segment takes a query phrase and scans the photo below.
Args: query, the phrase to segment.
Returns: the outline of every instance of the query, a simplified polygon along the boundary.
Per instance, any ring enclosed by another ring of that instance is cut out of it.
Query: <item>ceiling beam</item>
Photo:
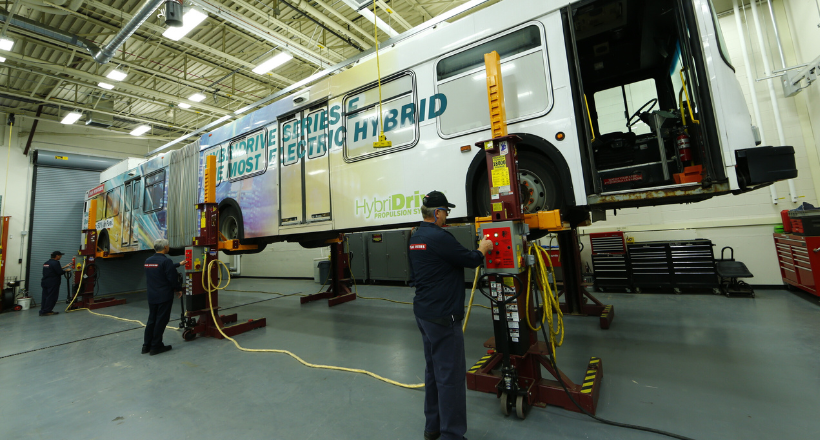
[[[249,12],[254,15],[284,28],[288,29],[291,33],[301,35],[305,41],[314,42],[311,38],[294,29],[283,22],[272,17],[270,13],[258,9],[244,0],[231,0],[231,2],[244,8]],[[326,15],[322,14],[319,10],[306,3],[304,4],[316,11],[316,18],[329,27],[337,32],[344,34],[364,48],[365,50],[370,49],[370,45],[350,31],[341,26]],[[335,54],[338,61],[343,61],[346,57],[334,52],[330,52]],[[355,49],[360,49],[351,44]],[[345,41],[341,37],[340,40]]]

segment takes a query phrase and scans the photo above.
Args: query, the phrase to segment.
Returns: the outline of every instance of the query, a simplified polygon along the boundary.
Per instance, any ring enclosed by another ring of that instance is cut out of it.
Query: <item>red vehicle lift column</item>
[[[244,250],[256,247],[251,245],[239,245],[237,240],[219,241],[219,217],[218,206],[215,202],[215,182],[216,156],[208,156],[203,180],[204,192],[204,202],[196,205],[200,213],[200,236],[193,238],[193,246],[186,247],[184,264],[185,270],[184,283],[185,307],[187,311],[180,325],[183,329],[183,338],[187,341],[193,340],[198,335],[223,339],[219,329],[230,337],[258,328],[266,326],[266,318],[252,319],[245,322],[229,326],[224,325],[238,321],[237,314],[219,315],[218,291],[214,291],[209,294],[206,288],[207,283],[206,272],[210,280],[210,286],[219,286],[220,265],[210,263],[218,259],[218,249]],[[211,309],[216,313],[212,314],[216,319],[212,318]]]
[[[595,414],[603,368],[601,358],[591,357],[582,384],[576,385],[554,365],[554,354],[548,342],[538,341],[538,332],[530,329],[529,322],[539,322],[544,309],[536,309],[534,301],[524,301],[525,295],[531,295],[526,280],[530,279],[534,264],[527,253],[528,245],[526,236],[530,229],[546,229],[558,233],[565,281],[565,296],[574,309],[584,309],[575,305],[580,295],[580,260],[574,225],[567,225],[556,211],[524,214],[519,193],[522,189],[518,177],[516,144],[520,138],[507,134],[499,55],[495,52],[485,55],[488,92],[493,139],[476,144],[486,152],[492,211],[491,217],[475,219],[482,236],[493,240],[494,248],[485,258],[485,276],[489,283],[489,294],[483,293],[492,299],[494,336],[483,345],[491,351],[467,371],[467,389],[496,394],[500,398],[501,413],[507,415],[514,409],[519,418],[525,418],[529,407],[536,406],[556,405],[572,411],[580,411],[571,401],[558,379],[564,384],[575,402],[591,413]],[[542,366],[555,380],[542,377]],[[547,258],[551,257],[539,247],[538,251]]]
[[[344,235],[340,234],[338,238],[327,241],[331,247],[330,257],[331,265],[328,282],[328,287],[326,291],[306,296],[300,298],[300,303],[302,304],[327,298],[329,307],[351,301],[356,299],[356,294],[350,290],[351,281],[350,276],[350,264],[349,255],[344,248]]]
[[[125,304],[127,300],[110,297],[95,298],[94,293],[98,276],[98,270],[96,265],[97,251],[96,206],[97,200],[88,200],[88,222],[82,231],[84,242],[78,252],[78,257],[72,258],[72,268],[73,272],[71,294],[66,300],[69,304],[76,295],[76,299],[71,306],[71,309],[85,309],[93,310],[118,305]]]

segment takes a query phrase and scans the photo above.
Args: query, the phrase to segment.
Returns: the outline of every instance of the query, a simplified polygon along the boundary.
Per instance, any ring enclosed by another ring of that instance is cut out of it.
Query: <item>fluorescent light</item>
[[[181,101],[178,105],[178,107],[185,109],[189,109],[191,106],[192,105],[182,102]]]
[[[252,70],[255,73],[260,74],[264,74],[285,63],[293,58],[291,54],[287,52],[281,52],[258,65],[257,67]]]
[[[120,81],[124,80],[127,76],[127,73],[122,71],[118,69],[112,69],[106,76],[106,77],[115,81]]]
[[[98,86],[105,89],[110,90],[114,88],[114,85],[113,85],[106,83],[101,82],[97,84],[99,85]]]
[[[6,58],[4,57],[0,57],[0,62],[5,62],[6,60]]]
[[[178,41],[207,18],[207,13],[191,6],[183,15],[182,19],[183,23],[181,27],[170,27],[165,30],[162,35],[171,40]]]
[[[204,94],[198,92],[188,97],[189,100],[195,102],[200,102],[207,98],[206,97]]]
[[[222,117],[213,122],[212,125],[215,124],[217,124],[229,119],[230,119],[230,115],[226,115]]]
[[[79,120],[82,115],[83,114],[78,112],[74,111],[76,112],[71,112],[66,115],[62,120],[61,123],[64,124],[68,125],[73,124],[77,121]]]
[[[12,48],[14,44],[14,40],[11,39],[6,37],[2,37],[1,39],[0,37],[0,50],[11,51]]]
[[[378,27],[385,32],[391,37],[394,37],[398,35],[398,32],[382,20],[373,14],[373,12],[366,8],[358,10],[359,14],[365,18],[372,23],[375,21]]]
[[[136,128],[129,133],[134,136],[139,136],[145,133],[150,130],[151,127],[147,125],[141,125]]]

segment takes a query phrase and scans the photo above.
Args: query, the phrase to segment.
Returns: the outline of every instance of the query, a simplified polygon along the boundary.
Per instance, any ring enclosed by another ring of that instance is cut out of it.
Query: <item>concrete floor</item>
[[[398,388],[363,375],[306,368],[284,354],[241,353],[228,341],[205,339],[184,343],[177,331],[167,331],[165,341],[175,349],[155,358],[140,354],[142,330],[133,324],[80,312],[40,318],[35,310],[0,315],[0,418],[0,439],[230,439],[421,439],[423,391]],[[599,417],[666,430],[698,439],[815,439],[820,426],[817,410],[820,405],[820,318],[820,303],[808,295],[774,290],[759,291],[756,299],[701,295],[599,294],[599,299],[616,306],[616,318],[610,330],[599,330],[597,318],[565,317],[567,335],[557,362],[570,378],[579,382],[590,355],[603,358],[605,371],[598,409]],[[221,297],[223,307],[235,306],[240,320],[266,316],[268,327],[236,337],[244,347],[289,349],[310,362],[366,369],[400,382],[421,383],[424,369],[420,338],[410,306],[374,300],[359,300],[329,309],[323,302],[300,306],[297,298],[257,292],[314,293],[319,286],[308,280],[236,279]],[[556,408],[533,409],[526,421],[502,417],[494,395],[467,391],[470,440],[540,438],[571,439],[656,439],[657,435],[604,425],[588,417]],[[492,333],[488,310],[475,309],[465,336],[468,366],[486,352],[481,345]],[[99,310],[116,316],[145,320],[148,312],[144,294],[131,294],[126,305]],[[359,286],[359,294],[411,301],[413,289],[393,286]],[[171,318],[179,317],[178,303]]]

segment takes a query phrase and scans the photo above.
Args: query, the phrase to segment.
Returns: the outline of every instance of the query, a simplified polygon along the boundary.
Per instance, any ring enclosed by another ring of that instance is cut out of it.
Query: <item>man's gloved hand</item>
[[[492,241],[487,238],[482,239],[479,243],[478,249],[482,254],[487,255],[488,252],[492,250],[493,246],[493,245]]]

